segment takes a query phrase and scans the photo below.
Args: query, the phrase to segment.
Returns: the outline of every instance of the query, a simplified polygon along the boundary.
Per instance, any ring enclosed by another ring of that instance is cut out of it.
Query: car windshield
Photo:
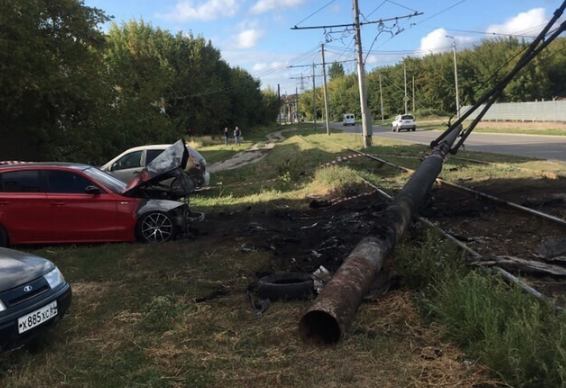
[[[120,194],[125,190],[126,184],[113,176],[102,171],[94,167],[90,167],[82,171],[87,175],[95,181],[100,184],[109,189],[115,193]]]
[[[403,115],[402,118],[404,120],[413,120],[413,116],[411,115]]]

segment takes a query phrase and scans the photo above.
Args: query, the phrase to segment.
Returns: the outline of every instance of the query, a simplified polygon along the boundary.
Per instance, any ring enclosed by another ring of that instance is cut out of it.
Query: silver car
[[[413,116],[409,114],[404,114],[406,115],[398,115],[392,123],[392,131],[395,132],[399,132],[402,130],[411,131],[415,131],[416,129],[416,124],[415,120]]]
[[[100,169],[107,172],[126,183],[128,183],[138,176],[143,169],[171,145],[169,144],[162,144],[158,145],[148,145],[130,148],[106,163]],[[197,189],[201,187],[209,185],[210,177],[204,157],[196,150],[186,145],[186,148],[189,154],[189,160],[185,170],[194,181],[194,187]]]

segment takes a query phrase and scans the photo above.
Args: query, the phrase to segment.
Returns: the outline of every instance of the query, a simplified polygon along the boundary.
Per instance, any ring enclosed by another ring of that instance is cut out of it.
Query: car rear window
[[[7,192],[41,192],[42,190],[39,171],[35,170],[27,170],[23,171],[17,171],[7,172],[0,174],[0,191]]]
[[[411,115],[403,115],[401,118],[404,120],[412,120],[415,118]]]
[[[157,150],[147,150],[146,159],[145,165],[146,163],[146,165],[150,163],[166,149],[159,149]]]

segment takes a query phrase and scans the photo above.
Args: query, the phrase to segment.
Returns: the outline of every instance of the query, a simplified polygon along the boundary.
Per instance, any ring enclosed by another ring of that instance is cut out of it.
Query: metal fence
[[[558,122],[566,122],[566,100],[558,101],[544,101],[513,103],[497,103],[493,104],[481,120],[502,121],[536,121],[543,122],[547,121]],[[469,119],[474,119],[485,105],[481,105],[478,109],[469,116]],[[472,106],[465,106],[461,108],[461,114],[465,113]]]

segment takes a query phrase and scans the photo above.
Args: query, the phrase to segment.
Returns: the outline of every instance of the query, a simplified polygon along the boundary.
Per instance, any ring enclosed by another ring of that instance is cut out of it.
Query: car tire
[[[152,243],[158,243],[167,242],[175,238],[178,233],[178,228],[172,216],[163,212],[150,212],[140,217],[136,226],[136,233],[139,240],[143,242]]]
[[[271,301],[282,300],[299,300],[309,298],[313,293],[314,288],[313,281],[309,273],[276,273],[261,278],[258,282],[256,293],[259,297],[270,299]]]
[[[9,243],[8,234],[1,224],[0,226],[0,247],[7,247]]]

